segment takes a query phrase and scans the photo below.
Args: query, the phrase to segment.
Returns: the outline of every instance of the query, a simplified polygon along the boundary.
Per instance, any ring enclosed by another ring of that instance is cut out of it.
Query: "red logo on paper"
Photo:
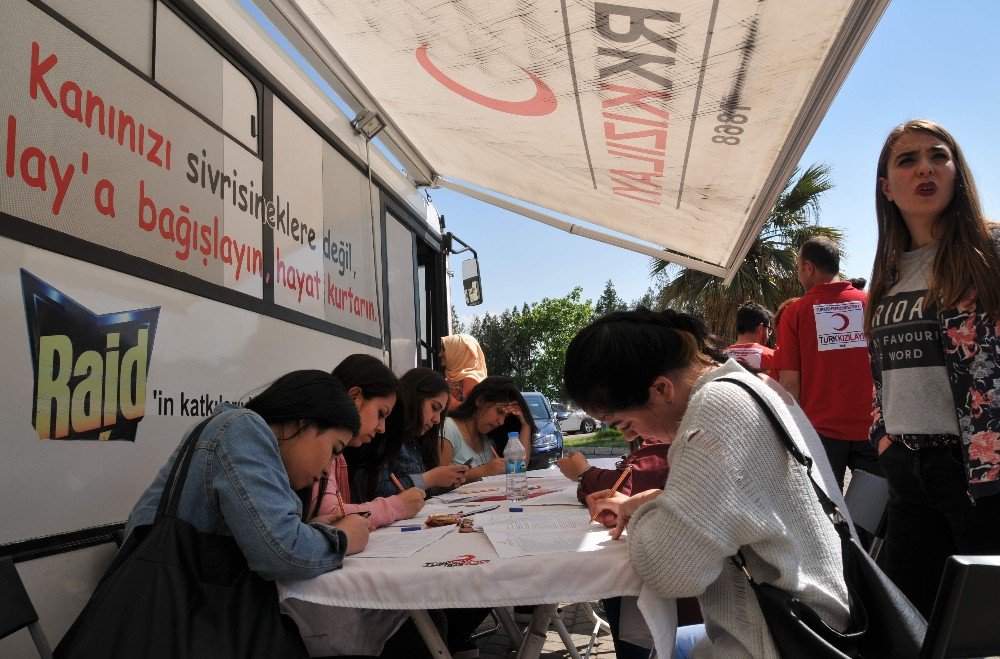
[[[418,62],[433,78],[447,88],[466,99],[488,108],[510,114],[524,116],[542,116],[550,114],[556,109],[558,102],[554,92],[540,79],[525,69],[519,67],[534,82],[536,89],[535,94],[532,98],[522,101],[511,101],[489,97],[468,88],[451,78],[432,63],[427,54],[428,45],[424,44],[418,47],[415,54]]]
[[[846,315],[842,313],[836,313],[832,316],[842,319],[843,325],[839,327],[834,327],[835,331],[839,332],[843,331],[847,328],[850,323],[850,319]]]
[[[476,559],[475,555],[462,555],[450,560],[441,562],[428,562],[424,564],[424,567],[451,567],[468,566],[484,564],[490,562],[489,559],[474,560]]]

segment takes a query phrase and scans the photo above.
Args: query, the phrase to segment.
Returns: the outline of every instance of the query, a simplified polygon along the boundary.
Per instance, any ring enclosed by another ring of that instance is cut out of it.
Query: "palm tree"
[[[812,237],[826,236],[840,243],[843,237],[843,230],[817,225],[820,196],[834,186],[829,177],[830,168],[823,164],[814,164],[799,176],[796,169],[729,286],[723,286],[723,279],[689,268],[678,267],[654,258],[650,272],[654,276],[676,267],[676,273],[659,294],[658,306],[700,314],[716,334],[725,339],[735,337],[735,313],[740,304],[753,300],[774,311],[784,299],[803,294],[796,275],[796,255],[801,244]]]

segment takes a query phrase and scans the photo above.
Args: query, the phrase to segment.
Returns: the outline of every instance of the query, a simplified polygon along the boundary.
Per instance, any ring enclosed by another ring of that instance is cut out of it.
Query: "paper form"
[[[557,529],[579,529],[585,527],[589,524],[589,512],[582,510],[536,513],[512,513],[504,512],[479,514],[474,516],[474,523],[476,528],[491,527],[503,527],[508,530],[534,530],[545,531]],[[600,529],[605,527],[594,525],[593,529]]]
[[[568,552],[576,552],[595,551],[622,541],[612,540],[606,528],[588,525],[574,529],[560,529],[552,531],[537,531],[527,532],[523,530],[510,529],[505,526],[484,526],[484,531],[500,558],[504,559],[524,556]]]
[[[418,552],[456,529],[454,524],[442,527],[426,528],[416,531],[401,531],[399,527],[386,527],[377,530],[369,535],[368,543],[363,551],[347,558],[406,558],[412,556]]]

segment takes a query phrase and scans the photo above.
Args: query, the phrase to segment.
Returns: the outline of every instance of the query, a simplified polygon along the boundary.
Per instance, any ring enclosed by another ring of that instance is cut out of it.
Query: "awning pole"
[[[611,245],[721,277],[727,274],[726,269],[682,254],[657,248],[584,227],[535,210],[523,205],[457,182],[444,178],[438,178],[435,182],[440,186],[526,217],[567,232]]]

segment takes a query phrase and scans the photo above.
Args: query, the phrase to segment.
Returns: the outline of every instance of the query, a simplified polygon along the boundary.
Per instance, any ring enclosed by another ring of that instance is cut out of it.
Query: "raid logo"
[[[21,279],[35,381],[32,422],[40,439],[104,440],[134,440],[138,424],[144,416],[146,396],[146,380],[160,307],[97,315],[23,269]]]

